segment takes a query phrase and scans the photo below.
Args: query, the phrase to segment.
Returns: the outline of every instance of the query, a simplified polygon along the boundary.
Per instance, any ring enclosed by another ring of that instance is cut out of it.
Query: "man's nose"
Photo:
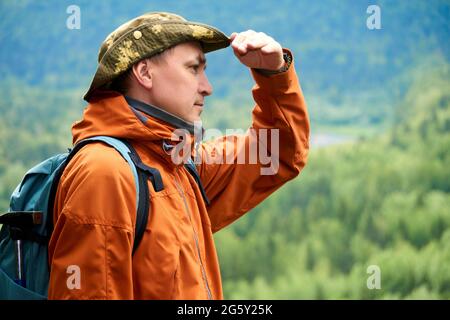
[[[213,90],[212,86],[209,81],[205,73],[203,73],[202,77],[201,77],[199,85],[199,89],[200,93],[204,96],[208,96],[212,94]]]

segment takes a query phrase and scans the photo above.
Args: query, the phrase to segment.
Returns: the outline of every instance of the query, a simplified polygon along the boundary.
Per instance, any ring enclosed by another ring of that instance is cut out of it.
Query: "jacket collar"
[[[194,124],[186,121],[168,112],[157,107],[132,98],[124,95],[126,101],[132,108],[141,112],[147,115],[155,118],[165,122],[173,126],[178,129],[183,129],[187,130],[190,134],[194,135],[195,131],[194,130]],[[146,119],[139,118],[145,123]],[[140,117],[138,112],[136,115]]]
[[[73,140],[74,144],[81,140],[95,136],[109,136],[132,141],[137,141],[148,146],[157,148],[165,154],[171,154],[172,148],[180,142],[174,135],[174,131],[179,128],[189,134],[184,138],[189,139],[191,150],[191,154],[195,154],[195,147],[200,141],[196,142],[196,137],[194,129],[202,135],[198,134],[199,141],[203,137],[203,131],[189,123],[169,113],[158,108],[133,99],[127,98],[117,92],[105,91],[91,99],[89,104],[84,111],[83,118],[75,123],[72,128]]]

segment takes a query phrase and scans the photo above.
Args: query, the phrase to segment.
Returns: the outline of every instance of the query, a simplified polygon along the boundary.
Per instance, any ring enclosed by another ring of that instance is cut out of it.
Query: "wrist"
[[[288,52],[283,52],[283,56],[284,64],[280,69],[276,70],[258,69],[254,69],[259,73],[267,76],[272,75],[282,73],[288,70],[290,66],[292,61],[292,57],[290,53]]]

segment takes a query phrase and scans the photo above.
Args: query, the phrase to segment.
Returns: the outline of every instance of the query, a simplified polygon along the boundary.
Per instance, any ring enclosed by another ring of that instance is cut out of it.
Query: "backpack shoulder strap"
[[[200,189],[202,196],[205,202],[208,206],[210,205],[210,201],[207,196],[206,193],[206,192],[201,181],[200,176],[196,168],[195,164],[191,158],[189,158],[187,164],[186,162],[185,167],[190,174],[192,175]]]
[[[129,156],[135,168],[137,168],[137,180],[135,176],[135,181],[138,185],[136,190],[139,190],[139,197],[137,200],[137,212],[135,238],[133,249],[133,255],[137,248],[144,234],[148,221],[148,215],[150,207],[150,199],[147,180],[151,180],[153,186],[155,191],[158,192],[164,189],[160,172],[157,169],[149,167],[143,164],[138,154],[130,143],[126,141],[120,141],[129,149]]]
[[[196,182],[201,192],[202,196],[203,199],[207,206],[211,205],[210,204],[210,201],[207,196],[199,174],[196,168],[194,161],[189,157],[184,165],[185,169],[189,172]],[[163,148],[166,152],[170,150],[174,147],[172,145],[168,144],[164,141],[163,142]]]
[[[49,207],[49,211],[53,212],[53,203],[58,183],[63,171],[69,162],[81,148],[90,143],[97,142],[103,142],[116,149],[129,164],[133,174],[136,190],[137,216],[136,215],[135,237],[133,247],[133,255],[142,239],[148,221],[148,217],[150,206],[148,185],[146,180],[150,179],[154,185],[155,191],[159,191],[163,189],[163,186],[161,176],[158,170],[148,167],[144,169],[140,168],[141,161],[139,156],[130,143],[119,139],[107,136],[97,136],[91,138],[85,139],[77,143],[70,152],[64,165],[59,171],[54,183],[52,187],[52,191],[50,195]]]

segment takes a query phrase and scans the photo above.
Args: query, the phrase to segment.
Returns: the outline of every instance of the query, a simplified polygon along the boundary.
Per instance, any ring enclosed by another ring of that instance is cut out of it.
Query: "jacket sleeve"
[[[306,163],[308,154],[310,128],[307,108],[292,60],[290,67],[285,72],[268,76],[263,75],[254,70],[251,71],[256,83],[252,91],[256,104],[252,114],[252,127],[243,135],[234,135],[224,136],[209,142],[203,143],[199,152],[201,159],[198,169],[208,197],[211,202],[208,211],[213,232],[217,231],[231,223],[253,208],[285,183],[298,175]],[[289,50],[283,49],[286,53],[291,54]],[[258,161],[254,160],[258,153]]]
[[[133,299],[132,268],[132,253],[136,207],[134,179],[128,164],[115,150],[99,143],[95,143],[85,147],[72,159],[65,171],[59,185],[55,201],[55,225],[49,245],[50,277],[48,295],[48,299]]]

